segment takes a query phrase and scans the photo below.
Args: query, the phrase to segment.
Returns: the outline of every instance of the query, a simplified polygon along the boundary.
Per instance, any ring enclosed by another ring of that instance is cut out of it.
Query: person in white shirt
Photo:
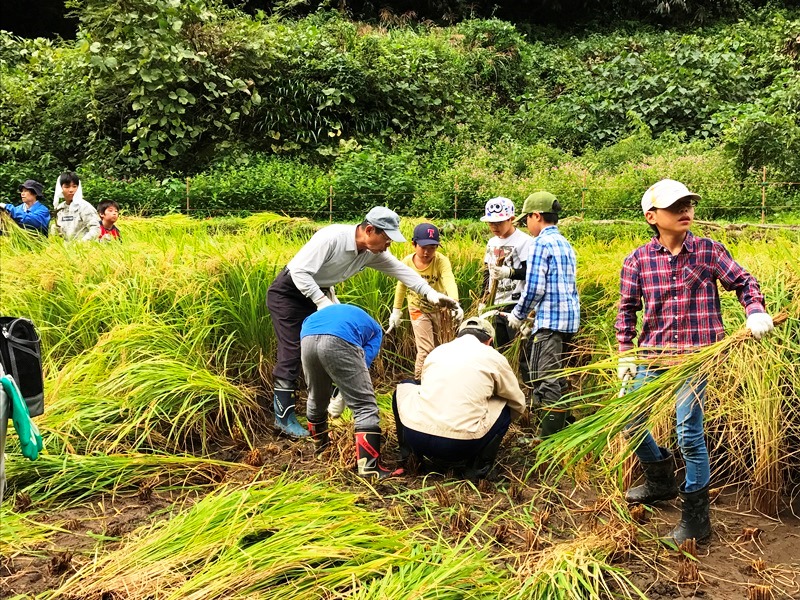
[[[56,213],[56,225],[58,233],[66,240],[94,241],[100,237],[100,218],[98,212],[90,203],[83,199],[82,187],[78,175],[72,172],[66,172],[59,176],[56,184],[53,203]]]
[[[506,358],[492,347],[494,330],[490,322],[480,317],[470,317],[463,322],[455,340],[437,347],[427,356],[422,369],[421,382],[401,382],[392,398],[398,440],[403,454],[414,453],[422,463],[444,471],[452,470],[470,478],[481,478],[487,475],[494,464],[500,444],[512,421],[522,415],[526,408],[525,397]]]
[[[497,197],[488,201],[485,206],[485,214],[479,219],[487,224],[493,236],[487,243],[484,259],[485,266],[482,291],[482,300],[477,311],[492,322],[496,332],[495,346],[503,352],[517,335],[516,331],[508,325],[507,315],[520,299],[525,288],[527,268],[527,259],[533,238],[515,226],[515,205],[509,198]],[[520,375],[527,384],[528,378],[528,343],[521,345],[519,356]],[[491,306],[486,307],[488,293],[495,280],[497,284],[495,297],[490,301]],[[501,256],[503,265],[498,265],[498,260]]]
[[[458,302],[436,291],[419,275],[388,251],[392,241],[405,242],[399,228],[399,216],[386,207],[374,207],[367,214],[360,225],[330,225],[320,230],[304,245],[270,285],[267,296],[267,302],[277,340],[277,359],[273,369],[275,425],[278,430],[292,437],[298,438],[307,436],[308,432],[297,420],[295,415],[296,383],[301,369],[300,331],[304,318],[337,302],[333,287],[367,267],[379,270],[399,280],[433,304],[458,309]]]

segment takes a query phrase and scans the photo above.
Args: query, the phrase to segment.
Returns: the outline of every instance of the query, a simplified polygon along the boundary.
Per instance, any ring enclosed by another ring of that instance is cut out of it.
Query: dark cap
[[[42,184],[34,180],[26,180],[23,184],[19,186],[18,191],[22,191],[23,189],[27,189],[31,191],[38,197],[42,197],[43,189]]]
[[[412,239],[413,242],[421,246],[436,245],[440,245],[440,236],[438,228],[434,225],[430,223],[419,223],[414,229]]]
[[[529,214],[536,213],[550,213],[559,212],[555,208],[557,200],[556,196],[551,193],[545,191],[541,191],[530,194],[524,202],[522,210],[519,217],[515,221],[516,225],[522,223]]]

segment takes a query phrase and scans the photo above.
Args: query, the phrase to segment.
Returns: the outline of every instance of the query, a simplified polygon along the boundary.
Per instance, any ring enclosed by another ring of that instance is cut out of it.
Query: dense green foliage
[[[666,31],[624,24],[613,30],[580,35],[521,28],[500,20],[468,20],[447,28],[386,21],[382,27],[351,22],[330,11],[294,20],[246,14],[208,0],[74,0],[81,25],[75,42],[24,40],[0,33],[0,75],[5,89],[0,101],[0,186],[10,193],[23,178],[36,177],[50,185],[62,168],[80,168],[93,201],[114,198],[130,209],[178,210],[186,205],[186,176],[193,177],[189,192],[192,208],[270,210],[319,214],[327,209],[331,194],[339,216],[354,216],[373,203],[387,203],[405,212],[446,214],[457,204],[468,214],[497,193],[521,200],[533,186],[552,185],[573,209],[587,187],[598,215],[629,208],[652,180],[665,176],[683,177],[695,187],[715,182],[708,206],[725,208],[724,215],[750,213],[761,203],[758,188],[718,189],[721,182],[756,181],[765,166],[769,182],[800,182],[800,77],[800,22],[794,12],[770,10],[753,13],[745,20],[686,31]],[[771,206],[797,207],[796,187],[770,188]],[[699,163],[692,173],[681,167],[687,159]]]

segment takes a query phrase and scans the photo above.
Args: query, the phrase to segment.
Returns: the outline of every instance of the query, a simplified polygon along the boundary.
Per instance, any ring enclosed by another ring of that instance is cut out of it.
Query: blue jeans
[[[703,418],[703,410],[707,381],[704,377],[688,378],[678,390],[676,401],[676,430],[678,444],[686,466],[685,482],[681,490],[688,493],[697,491],[707,486],[710,480],[710,462],[704,435]],[[647,431],[643,440],[634,451],[641,462],[655,462],[664,459],[661,449],[649,431]],[[665,369],[649,369],[640,365],[632,386],[632,390],[637,389],[645,383],[662,375]],[[635,429],[643,424],[648,415],[643,414],[630,425],[627,434],[636,435]]]

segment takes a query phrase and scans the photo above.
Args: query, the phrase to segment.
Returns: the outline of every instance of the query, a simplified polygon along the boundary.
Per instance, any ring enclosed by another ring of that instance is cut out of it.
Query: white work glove
[[[521,328],[525,321],[518,319],[512,312],[508,314],[507,321],[509,326],[515,331],[520,332]]]
[[[328,408],[328,412],[331,417],[335,418],[339,417],[343,413],[345,406],[345,402],[337,386],[333,391],[329,403]]]
[[[7,204],[5,203],[0,203],[0,209],[6,209]]]
[[[532,332],[532,327],[530,321],[526,321],[522,323],[522,324],[519,330],[519,335],[523,340],[527,340],[530,336]]]
[[[389,325],[386,331],[386,334],[396,328],[399,328],[401,323],[402,317],[402,309],[394,308],[389,318]]]
[[[513,270],[510,266],[489,266],[490,278],[497,280],[510,278],[512,274]]]
[[[630,356],[621,357],[618,362],[617,373],[618,377],[621,381],[625,381],[626,377],[632,378],[635,377],[637,370],[637,366],[634,357]]]
[[[459,303],[456,308],[451,310],[452,318],[458,323],[462,322],[464,317],[464,311]]]
[[[773,319],[769,314],[760,312],[758,313],[754,313],[747,317],[746,326],[751,332],[755,340],[760,340],[774,329]]]
[[[479,316],[483,314],[486,309],[486,304],[482,302],[480,303],[479,303],[477,308],[477,312]]]
[[[336,304],[340,304],[340,300],[339,302],[337,295],[336,297],[334,286],[330,286],[328,289],[328,293],[326,295],[331,301],[332,303]]]
[[[333,305],[334,304],[328,296],[323,295],[322,297],[314,301],[317,307],[318,311]]]
[[[458,305],[457,301],[449,297],[434,290],[430,290],[426,295],[426,299],[430,304],[448,308],[454,308]]]

